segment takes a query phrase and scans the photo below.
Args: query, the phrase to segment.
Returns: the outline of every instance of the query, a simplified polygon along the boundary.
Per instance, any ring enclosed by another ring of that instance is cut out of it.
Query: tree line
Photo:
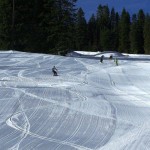
[[[77,0],[21,0],[0,0],[0,49],[3,50],[8,50],[8,49],[24,51],[41,53],[58,54],[65,55],[68,51],[72,50],[89,51],[115,51],[127,53],[150,54],[150,15],[145,13],[141,8],[138,13],[131,16],[124,8],[121,13],[116,12],[114,8],[110,9],[107,5],[101,6],[103,5],[98,5],[96,14],[92,14],[88,22],[85,18],[84,12],[82,8],[77,8],[76,5]]]

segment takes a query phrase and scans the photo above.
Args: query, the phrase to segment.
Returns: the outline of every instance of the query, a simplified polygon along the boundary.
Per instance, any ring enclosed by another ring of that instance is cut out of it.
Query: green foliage
[[[76,29],[76,48],[79,50],[87,50],[88,41],[87,36],[87,24],[84,16],[84,12],[83,12],[82,8],[79,8],[78,12],[77,13]]]
[[[119,20],[119,14],[115,12],[114,8],[112,8],[110,18],[111,25],[110,26],[111,31],[110,40],[109,45],[110,43],[110,50],[114,50],[117,51],[118,50],[119,38],[119,30],[118,26]]]
[[[93,14],[89,20],[88,25],[88,48],[90,51],[94,51],[97,50],[97,43],[96,30],[96,26],[97,28],[96,24],[96,20],[94,14]]]
[[[138,41],[139,43],[138,38],[138,23],[136,14],[135,13],[132,17],[132,21],[130,35],[130,43],[131,41],[130,46],[130,50],[131,48],[130,53],[137,53],[139,47],[138,46]]]
[[[144,54],[145,53],[144,50],[144,34],[143,36],[144,29],[145,15],[143,11],[143,10],[140,9],[138,13],[138,24],[137,28],[138,32],[138,48],[137,53],[140,54]]]
[[[115,12],[114,8],[111,9],[111,12],[106,4],[105,6],[100,5],[98,6],[97,15],[97,21],[96,19],[97,25],[96,29],[97,41],[97,45],[98,49],[102,51],[107,50],[118,50],[119,37],[118,33],[119,33],[118,29],[119,15],[119,14]]]
[[[150,54],[150,17],[148,14],[145,18],[144,31],[144,49],[146,54]]]
[[[58,50],[64,50],[68,48],[72,48],[73,42],[69,40],[72,38],[73,34],[75,17],[75,13],[74,4],[77,0],[20,0],[14,0],[10,1],[6,0],[1,0],[0,3],[1,8],[0,11],[0,49],[15,49],[25,51],[37,52],[48,53],[58,53]]]
[[[130,42],[129,38],[130,28],[130,16],[128,12],[127,13],[125,9],[123,9],[119,23],[119,50],[120,52],[124,52],[129,53],[130,49]]]
[[[0,49],[13,49],[17,50],[34,52],[43,53],[47,53],[65,55],[69,51],[74,49],[81,50],[98,51],[112,50],[129,53],[150,53],[149,20],[149,15],[145,16],[143,10],[139,10],[138,14],[136,14],[132,17],[132,21],[130,23],[130,16],[128,12],[124,9],[123,9],[120,17],[117,11],[116,13],[113,7],[111,11],[107,5],[101,6],[103,5],[98,6],[96,15],[92,14],[87,24],[82,8],[76,9],[75,5],[77,0],[10,0],[0,0]]]
[[[107,50],[108,52],[111,48],[111,42],[110,44],[111,40],[111,33],[109,29],[104,29],[106,30],[102,30],[101,33],[101,38],[100,39],[102,50]]]
[[[11,45],[12,37],[12,12],[11,14],[12,7],[12,3],[9,2],[9,0],[4,0],[6,1],[2,0],[4,1],[1,0],[0,3],[0,48],[3,49],[9,49]]]

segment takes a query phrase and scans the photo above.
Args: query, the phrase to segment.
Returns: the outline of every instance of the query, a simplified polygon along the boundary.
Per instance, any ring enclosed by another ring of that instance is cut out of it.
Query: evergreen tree
[[[111,38],[111,33],[110,29],[106,28],[106,29],[101,30],[100,40],[102,48],[103,51],[107,51],[111,50],[112,45],[111,44],[111,40],[112,36]]]
[[[100,29],[109,29],[110,27],[110,12],[108,6],[103,6],[101,11],[100,18]]]
[[[87,24],[82,8],[78,8],[78,12],[75,8],[75,4],[77,0],[20,0],[11,0],[13,1],[5,0],[0,0],[0,49],[13,49],[17,50],[35,52],[42,53],[65,54],[68,50],[72,49],[85,50],[101,50],[99,51],[108,50],[115,50],[119,49],[120,52],[133,53],[149,53],[149,15],[146,16],[141,8],[137,15],[133,15],[131,24],[130,21],[130,16],[128,12],[123,8],[121,16],[112,8],[111,13],[107,5],[99,5],[97,9],[96,17],[92,15]]]
[[[140,54],[144,54],[144,34],[143,36],[144,27],[145,15],[142,9],[140,9],[138,13],[138,35],[139,47],[137,53]]]
[[[137,53],[139,49],[139,43],[140,41],[138,39],[138,23],[136,14],[133,14],[132,19],[132,21],[130,33],[130,46],[131,48],[130,53]]]
[[[142,10],[140,10],[138,14],[138,19],[135,13],[134,16],[133,14],[132,21],[130,35],[131,49],[131,53],[139,53],[141,54],[142,53],[143,55],[144,51],[144,39],[143,34],[144,22],[143,18],[144,20],[145,16]]]
[[[119,37],[118,32],[119,34],[118,29],[119,15],[119,14],[115,12],[114,8],[112,8],[110,18],[110,24],[111,34],[110,45],[110,49],[113,50],[117,51],[118,49]]]
[[[40,32],[42,32],[39,27],[40,22],[38,22],[38,18],[41,12],[39,12],[39,6],[40,8],[43,1],[37,0],[30,1],[28,0],[21,0],[23,1],[18,0],[6,1],[1,0],[0,3],[1,7],[0,12],[0,27],[0,31],[5,38],[1,37],[0,39],[5,47],[5,49],[13,49],[25,51],[32,51],[37,50],[41,47],[40,45],[42,42],[44,46],[46,44],[42,40],[45,35],[42,37],[41,38]],[[6,19],[6,20],[4,19],[5,17]],[[5,29],[2,28],[6,27],[5,28]],[[2,45],[1,48],[3,47]]]
[[[97,48],[97,44],[96,46],[97,41],[96,36],[96,20],[94,14],[93,14],[89,20],[88,25],[88,41],[89,45],[88,46],[89,48],[87,49],[92,50],[96,50]]]
[[[15,15],[15,23],[16,33],[17,37],[15,38],[16,42],[15,49],[26,51],[35,52],[41,52],[46,53],[47,47],[46,39],[47,35],[44,31],[45,26],[40,26],[42,20],[40,19],[40,15],[41,15],[44,3],[44,1],[42,0],[35,0],[31,1],[27,0],[21,0],[23,1],[16,0],[15,3],[16,8]]]
[[[55,1],[55,7],[53,8],[56,8],[55,13],[53,16],[53,22],[51,22],[56,24],[52,26],[50,35],[53,35],[49,38],[51,38],[51,40],[55,40],[54,43],[55,43],[55,47],[54,48],[56,51],[57,52],[67,53],[68,49],[71,49],[75,47],[75,41],[73,32],[75,28],[74,23],[75,25],[75,16],[76,18],[75,11],[76,13],[75,4],[76,0],[59,0]]]
[[[147,14],[145,18],[144,31],[144,49],[146,54],[150,54],[150,16]]]
[[[13,48],[11,46],[13,42],[12,43],[13,37],[14,32],[13,34],[12,32],[12,30],[14,27],[12,13],[13,13],[12,8],[13,4],[12,2],[14,1],[11,1],[11,4],[9,0],[0,0],[0,49],[9,49]]]
[[[85,18],[84,13],[82,9],[83,8],[79,8],[78,12],[77,13],[76,31],[76,48],[79,50],[87,50],[88,46],[87,48],[88,43],[87,34],[87,24]]]
[[[111,42],[109,41],[111,41],[110,36],[111,38],[110,22],[110,12],[108,6],[103,6],[99,5],[97,13],[97,17],[98,29],[99,27],[98,32],[99,36],[97,37],[99,38],[98,41],[99,42],[98,45],[100,46],[100,50],[109,50],[111,46],[110,45]]]
[[[99,5],[97,9],[96,20],[96,37],[97,41],[96,44],[97,42],[96,46],[97,44],[97,49],[98,51],[102,51],[100,40],[100,34],[101,28],[100,30],[101,25],[101,21],[102,7],[103,9],[102,5]]]
[[[117,23],[115,9],[113,8],[111,9],[110,18],[110,26],[112,30],[115,28]]]
[[[102,48],[102,50],[110,50],[111,46],[111,36],[110,21],[110,12],[108,6],[103,6],[102,11],[100,22],[100,31],[101,29],[100,36],[100,41]]]
[[[74,9],[76,0],[20,0],[14,0],[10,1],[6,0],[1,0],[0,3],[1,8],[0,11],[0,48],[10,49],[15,49],[19,50],[35,52],[50,53],[58,53],[58,51],[65,51],[68,49],[72,48],[75,40],[71,40],[73,36],[75,17],[76,10]]]
[[[127,13],[125,9],[123,9],[122,12],[121,17],[119,23],[119,50],[120,52],[124,52],[129,53],[130,51],[130,42],[129,38],[130,28],[130,16],[128,12]]]

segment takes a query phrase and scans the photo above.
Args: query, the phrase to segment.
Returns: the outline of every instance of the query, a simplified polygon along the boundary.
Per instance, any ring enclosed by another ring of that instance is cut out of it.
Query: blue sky
[[[104,5],[108,5],[110,9],[113,7],[115,8],[115,11],[121,13],[122,9],[125,8],[130,14],[137,13],[139,9],[143,9],[145,13],[150,13],[150,0],[78,0],[77,3],[77,7],[82,7],[83,11],[85,12],[85,16],[87,20],[91,17],[92,13],[96,14],[97,8],[99,4]]]

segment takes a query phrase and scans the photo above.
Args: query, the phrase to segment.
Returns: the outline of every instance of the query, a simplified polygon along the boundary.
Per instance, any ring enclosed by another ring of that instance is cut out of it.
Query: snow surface
[[[114,52],[114,56],[121,56],[125,59],[119,59],[119,65],[115,66],[114,60],[105,59],[101,64],[98,59],[94,59],[97,54],[92,55],[93,59],[70,57],[66,57],[42,54],[36,54],[13,51],[2,51],[0,54],[0,150],[149,150],[150,148],[150,56],[131,55],[125,56]],[[54,65],[57,67],[59,76],[56,77],[52,75],[51,69]],[[86,51],[85,56],[89,55]]]

